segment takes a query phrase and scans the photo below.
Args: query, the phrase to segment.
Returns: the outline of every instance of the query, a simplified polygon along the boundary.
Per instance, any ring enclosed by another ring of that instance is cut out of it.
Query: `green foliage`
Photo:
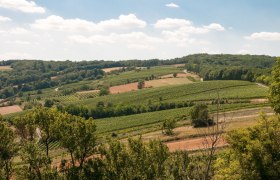
[[[190,112],[191,119],[192,121],[192,125],[195,127],[205,127],[213,125],[213,120],[209,118],[208,106],[204,104],[198,104],[193,107],[192,108]]]
[[[254,127],[246,129],[235,130],[229,133],[227,140],[230,145],[230,149],[224,155],[220,156],[216,162],[216,167],[217,171],[216,175],[217,179],[220,177],[228,177],[229,180],[232,174],[235,179],[280,179],[280,148],[279,144],[280,140],[280,117],[276,116],[270,117],[269,118],[262,114],[261,113],[259,124]]]
[[[279,114],[280,112],[280,58],[278,58],[272,72],[272,82],[270,86],[269,94],[269,98],[272,106],[275,112]]]
[[[167,135],[169,135],[169,136],[174,134],[173,130],[176,126],[176,121],[173,119],[168,119],[164,121],[163,125],[162,129],[163,127],[163,133]]]
[[[53,106],[54,105],[54,101],[49,99],[45,100],[44,106],[46,107],[50,107],[49,108]]]
[[[15,142],[15,136],[12,130],[1,120],[1,115],[0,118],[0,177],[6,178],[4,179],[10,179],[12,175],[13,171],[12,162],[13,158],[15,157],[18,150],[17,144]]]
[[[99,96],[104,96],[109,94],[110,93],[108,88],[101,88],[99,94]]]
[[[143,89],[145,85],[145,82],[143,80],[139,80],[137,86],[138,89]]]

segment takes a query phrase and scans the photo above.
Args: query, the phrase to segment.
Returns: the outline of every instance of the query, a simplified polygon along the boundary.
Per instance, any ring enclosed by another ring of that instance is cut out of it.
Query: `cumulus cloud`
[[[142,28],[146,27],[146,22],[137,18],[135,14],[130,14],[126,15],[120,15],[118,19],[113,19],[102,21],[96,25],[102,29],[116,28],[125,29],[138,28]]]
[[[98,23],[94,23],[94,22],[77,18],[73,19],[65,19],[62,17],[54,15],[52,15],[44,19],[40,19],[35,21],[36,22],[31,25],[31,27],[42,30],[64,31],[65,32],[76,32],[85,31],[89,32],[100,31],[118,29],[124,29],[143,28],[146,26],[146,22],[137,18],[134,14],[130,14],[126,15],[120,15],[118,19],[113,19],[102,21]]]
[[[2,16],[0,16],[0,22],[4,22],[11,21],[11,18]]]
[[[34,22],[36,23],[31,24],[31,27],[34,28],[42,30],[49,30],[58,31],[73,32],[82,30],[91,31],[95,31],[96,29],[96,24],[92,22],[86,20],[78,19],[80,18],[72,19],[65,19],[59,16],[53,15],[51,15],[44,19],[39,19]]]
[[[165,6],[171,8],[179,8],[180,6],[174,3],[168,3],[170,4],[166,4]]]
[[[177,28],[186,26],[190,26],[192,23],[193,22],[184,19],[168,18],[164,18],[166,19],[161,19],[157,21],[154,25],[155,28],[166,29],[173,28]]]
[[[211,23],[210,25],[206,26],[203,27],[210,30],[222,31],[226,30],[225,29],[223,26],[217,23]]]
[[[42,7],[38,6],[34,1],[20,0],[0,0],[0,7],[8,9],[16,10],[27,13],[44,13],[47,11]]]
[[[272,41],[280,41],[280,33],[278,32],[260,32],[258,33],[254,33],[249,36],[246,36],[245,39],[250,40],[257,40]]]

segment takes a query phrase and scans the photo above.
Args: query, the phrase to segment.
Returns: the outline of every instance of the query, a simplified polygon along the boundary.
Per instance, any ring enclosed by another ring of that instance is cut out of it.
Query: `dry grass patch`
[[[124,67],[115,67],[113,68],[106,68],[102,69],[105,73],[109,73],[113,71],[120,70]]]
[[[12,70],[11,66],[0,66],[0,71],[3,71]]]
[[[188,84],[193,82],[186,78],[167,78],[165,79],[158,79],[149,81],[145,81],[145,88],[156,87],[168,86],[173,85],[175,85]]]
[[[99,93],[101,91],[99,90],[88,90],[86,91],[80,91],[76,93],[78,94],[82,94],[95,93]]]
[[[117,86],[113,86],[109,88],[110,93],[113,94],[123,93],[133,91],[138,90],[138,83],[131,83],[129,84],[121,85]]]
[[[0,113],[1,115],[5,115],[18,112],[20,112],[23,110],[19,107],[21,106],[16,105],[12,106],[0,107]]]

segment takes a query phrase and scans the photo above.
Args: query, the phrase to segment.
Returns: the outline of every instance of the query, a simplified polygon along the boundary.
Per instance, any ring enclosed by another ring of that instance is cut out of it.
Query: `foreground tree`
[[[15,142],[15,136],[13,132],[2,120],[2,118],[0,114],[0,177],[2,177],[8,180],[11,178],[13,172],[12,161],[16,154],[18,150],[17,146]]]
[[[263,114],[261,114],[259,123],[254,127],[246,129],[235,130],[229,133],[227,139],[230,145],[229,150],[219,157],[216,162],[216,171],[215,178],[220,179],[223,177],[227,177],[227,179],[275,179],[275,180],[280,178],[280,116],[267,117]]]
[[[280,114],[280,58],[277,58],[276,63],[273,69],[272,74],[272,80],[269,91],[269,99],[273,108],[276,113]]]
[[[82,168],[84,163],[87,158],[93,155],[96,149],[96,136],[95,132],[96,130],[96,126],[92,118],[88,118],[90,119],[86,120],[83,118],[66,114],[61,114],[60,118],[56,125],[56,130],[58,139],[63,147],[70,153],[72,166],[75,167],[77,162],[80,170]]]

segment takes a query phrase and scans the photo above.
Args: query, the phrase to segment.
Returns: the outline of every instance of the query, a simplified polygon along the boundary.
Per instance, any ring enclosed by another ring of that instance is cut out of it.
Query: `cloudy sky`
[[[164,59],[184,56],[189,54],[200,53],[263,54],[275,56],[280,56],[280,0],[274,0],[146,0],[27,0],[0,0],[0,59],[10,59],[77,60],[91,60],[95,59],[102,60],[145,59],[157,58]]]

